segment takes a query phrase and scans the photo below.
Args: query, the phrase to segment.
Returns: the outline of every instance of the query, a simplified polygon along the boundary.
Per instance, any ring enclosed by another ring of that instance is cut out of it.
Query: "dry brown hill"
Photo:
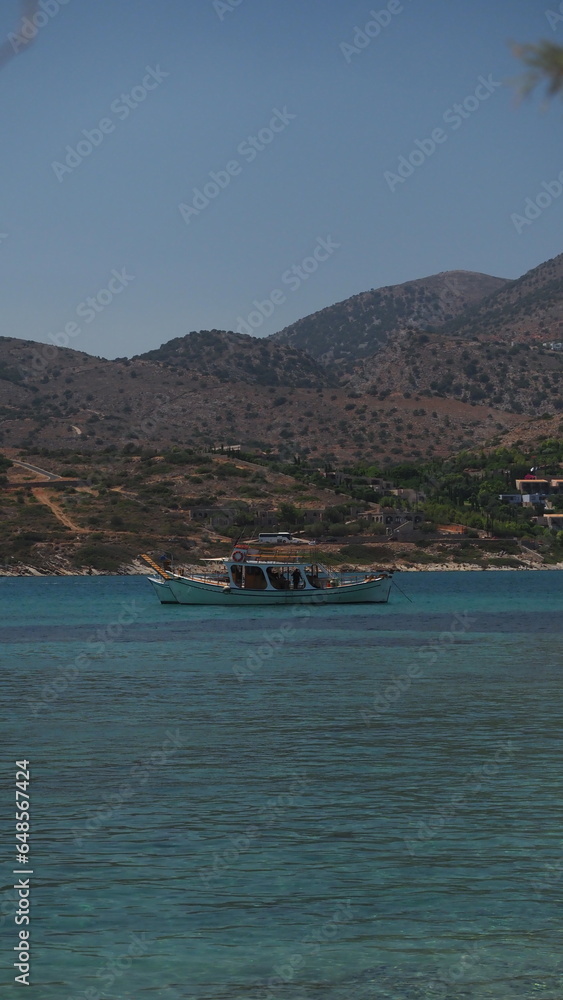
[[[356,363],[348,383],[359,392],[392,393],[417,393],[486,404],[497,409],[539,417],[543,414],[554,415],[563,410],[561,391],[563,352],[558,347],[563,338],[563,254],[532,270],[516,281],[506,283],[498,290],[451,321],[422,333],[407,329],[395,332],[377,354]]]
[[[525,413],[538,417],[544,413],[554,415],[563,410],[561,383],[563,367],[563,352],[517,342],[511,346],[502,341],[470,340],[440,335],[407,333],[397,337],[375,356],[357,364],[347,384],[358,392],[369,392],[384,397],[390,393],[413,394],[459,400],[466,403],[477,403],[516,414]]]
[[[158,361],[169,367],[203,375],[213,376],[224,382],[242,382],[260,385],[276,385],[302,387],[328,386],[333,381],[327,371],[308,354],[290,345],[279,344],[268,338],[261,339],[236,333],[214,330],[195,332],[172,340],[159,347],[132,360]]]
[[[292,456],[296,454],[329,460],[428,458],[515,434],[525,418],[554,420],[563,407],[560,388],[563,352],[552,348],[561,339],[563,324],[563,254],[513,282],[469,272],[452,272],[365,293],[307,318],[273,338],[261,339],[220,331],[204,331],[176,339],[138,358],[109,361],[79,352],[11,338],[0,338],[0,443],[10,447],[71,448],[77,443],[93,451],[139,442],[158,447],[177,444],[205,450],[231,444]]]
[[[507,279],[465,271],[450,271],[397,285],[384,287],[360,294],[322,310],[303,319],[270,338],[274,342],[293,346],[307,352],[326,366],[336,365],[339,370],[348,370],[357,360],[373,355],[407,328],[419,330],[440,326],[457,317],[467,309],[508,284]]]
[[[521,278],[506,284],[494,294],[442,327],[441,332],[468,339],[475,336],[482,340],[508,343],[517,342],[535,344],[547,341],[563,340],[563,253],[526,273]]]
[[[291,456],[296,453],[325,460],[374,459],[399,456],[419,458],[481,443],[515,425],[516,416],[460,401],[443,399],[428,400],[413,392],[408,398],[392,392],[383,400],[370,393],[363,397],[352,387],[276,387],[223,381],[212,375],[198,375],[154,361],[104,361],[67,349],[58,349],[39,374],[33,370],[34,358],[41,357],[42,345],[5,338],[0,339],[0,365],[15,372],[15,381],[0,377],[0,443],[7,447],[72,448],[76,446],[94,451],[111,447],[121,449],[130,442],[155,447],[178,444],[204,449],[232,443]]]

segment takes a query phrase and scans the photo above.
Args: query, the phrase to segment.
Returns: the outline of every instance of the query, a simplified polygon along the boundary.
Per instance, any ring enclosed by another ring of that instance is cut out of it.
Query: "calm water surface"
[[[33,968],[31,1000],[410,1000],[437,998],[562,1000],[563,837],[562,696],[563,573],[401,573],[389,606],[317,608],[304,618],[287,609],[236,610],[160,606],[145,579],[0,579],[0,626],[3,757],[2,828],[11,850],[13,761],[27,757],[32,766]],[[18,995],[10,966],[17,933],[13,923],[12,860],[9,851],[2,878],[2,998]]]

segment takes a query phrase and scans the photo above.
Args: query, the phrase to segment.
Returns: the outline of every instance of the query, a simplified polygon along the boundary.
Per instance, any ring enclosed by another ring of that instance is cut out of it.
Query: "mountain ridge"
[[[233,443],[288,454],[314,454],[327,461],[371,456],[376,460],[441,455],[517,433],[518,423],[534,421],[545,430],[563,408],[560,389],[563,352],[548,347],[563,334],[563,253],[514,281],[465,271],[451,271],[355,296],[301,320],[301,344],[314,337],[316,357],[298,345],[289,328],[266,339],[220,330],[192,332],[133,358],[102,359],[74,350],[0,336],[0,445],[72,449],[76,441],[93,451],[146,441],[160,448],[171,443],[206,449]],[[351,336],[343,342],[343,329]]]
[[[268,338],[258,338],[230,331],[211,330],[193,332],[167,342],[157,349],[135,356],[132,360],[156,361],[174,367],[189,371],[191,366],[195,366],[200,374],[214,376],[223,381],[238,381],[266,385],[289,385],[297,387],[309,387],[313,385],[331,385],[332,381],[329,375],[312,356],[290,345],[279,344]]]
[[[423,330],[440,325],[457,317],[467,309],[510,283],[510,279],[499,278],[477,272],[455,270],[433,275],[360,293],[310,315],[283,329],[269,338],[277,343],[288,344],[308,352],[318,361],[327,366],[337,365],[345,370],[357,360],[373,355],[398,333],[410,328]]]

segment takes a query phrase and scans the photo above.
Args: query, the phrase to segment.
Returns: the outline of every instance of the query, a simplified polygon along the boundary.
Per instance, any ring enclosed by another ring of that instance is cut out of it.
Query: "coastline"
[[[514,572],[563,571],[563,563],[548,565],[543,564],[512,566],[503,566],[487,564],[482,565],[470,563],[426,564],[421,563],[397,566],[353,567],[354,571],[369,572],[385,571],[395,573],[442,572]],[[82,571],[62,569],[55,573],[51,572],[42,572],[34,567],[22,565],[9,570],[3,568],[0,572],[0,581],[18,578],[43,578],[72,577],[76,578],[95,577],[149,577],[153,572],[147,567],[131,564],[124,566],[119,572],[108,572],[91,569]],[[350,566],[346,563],[346,569],[350,571]]]

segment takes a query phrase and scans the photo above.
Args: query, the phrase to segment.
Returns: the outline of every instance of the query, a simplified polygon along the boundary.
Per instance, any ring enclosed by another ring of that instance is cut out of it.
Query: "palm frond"
[[[522,96],[527,97],[542,83],[546,84],[547,97],[551,98],[563,93],[563,47],[544,40],[537,44],[513,45],[513,54],[518,58],[530,69],[519,81],[519,88]]]

